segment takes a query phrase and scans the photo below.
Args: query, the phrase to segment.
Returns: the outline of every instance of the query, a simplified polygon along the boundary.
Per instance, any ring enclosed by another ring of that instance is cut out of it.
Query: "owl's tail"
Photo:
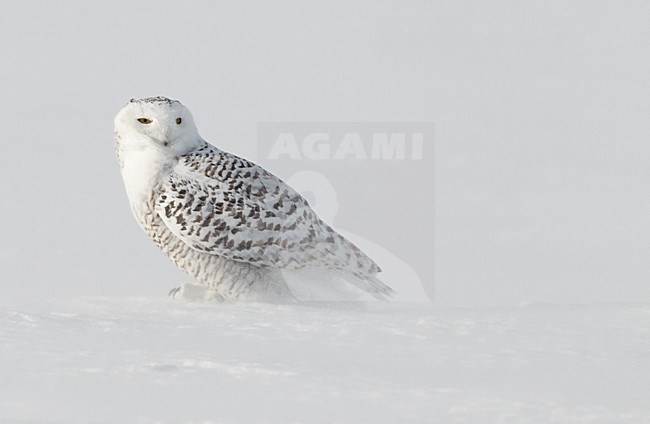
[[[396,295],[396,292],[389,286],[382,281],[376,276],[362,275],[341,271],[341,277],[347,282],[380,300],[386,301],[389,298]]]
[[[357,275],[341,269],[323,268],[305,268],[296,270],[277,270],[295,297],[301,301],[350,301],[367,300],[368,294],[379,300],[385,300],[396,294],[391,288],[375,276]]]

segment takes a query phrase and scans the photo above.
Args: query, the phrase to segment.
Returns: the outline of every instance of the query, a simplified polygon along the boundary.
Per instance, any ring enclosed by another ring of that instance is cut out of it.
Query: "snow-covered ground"
[[[80,298],[21,304],[0,301],[0,423],[122,423],[317,422],[564,423],[650,423],[650,306],[641,304],[559,305],[535,304],[509,308],[458,308],[398,303],[339,303],[292,306],[257,304],[221,305],[184,303],[163,298]]]

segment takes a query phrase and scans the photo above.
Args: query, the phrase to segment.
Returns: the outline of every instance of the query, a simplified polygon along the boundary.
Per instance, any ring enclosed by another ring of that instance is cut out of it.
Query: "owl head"
[[[163,97],[149,97],[140,99],[132,99],[119,111],[114,120],[116,133],[118,133],[123,142],[132,147],[150,147],[177,155],[183,154],[191,150],[200,144],[201,140],[192,116],[189,110],[177,100],[173,100]]]

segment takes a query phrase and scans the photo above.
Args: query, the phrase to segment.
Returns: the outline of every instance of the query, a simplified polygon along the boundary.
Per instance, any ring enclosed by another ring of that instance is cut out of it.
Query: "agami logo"
[[[258,162],[289,183],[305,197],[320,216],[369,254],[382,268],[381,276],[398,292],[400,300],[419,301],[426,297],[433,298],[435,269],[433,250],[434,230],[434,176],[434,124],[430,122],[376,122],[372,123],[342,122],[337,123],[327,122],[268,122],[258,124]]]
[[[311,133],[301,136],[293,132],[283,132],[278,134],[268,154],[266,159],[289,159],[298,160],[302,159],[319,160],[346,160],[350,159],[361,160],[421,160],[423,156],[424,132],[374,132],[367,134],[360,132],[345,132],[339,137],[333,134],[325,132],[319,132]]]

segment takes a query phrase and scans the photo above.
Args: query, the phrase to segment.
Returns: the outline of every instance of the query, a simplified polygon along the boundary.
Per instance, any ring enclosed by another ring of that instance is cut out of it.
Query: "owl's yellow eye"
[[[145,118],[138,118],[137,121],[143,124],[149,124],[153,122],[151,119]]]
[[[182,120],[181,118],[177,118],[176,121],[176,123],[180,125],[182,121]]]

